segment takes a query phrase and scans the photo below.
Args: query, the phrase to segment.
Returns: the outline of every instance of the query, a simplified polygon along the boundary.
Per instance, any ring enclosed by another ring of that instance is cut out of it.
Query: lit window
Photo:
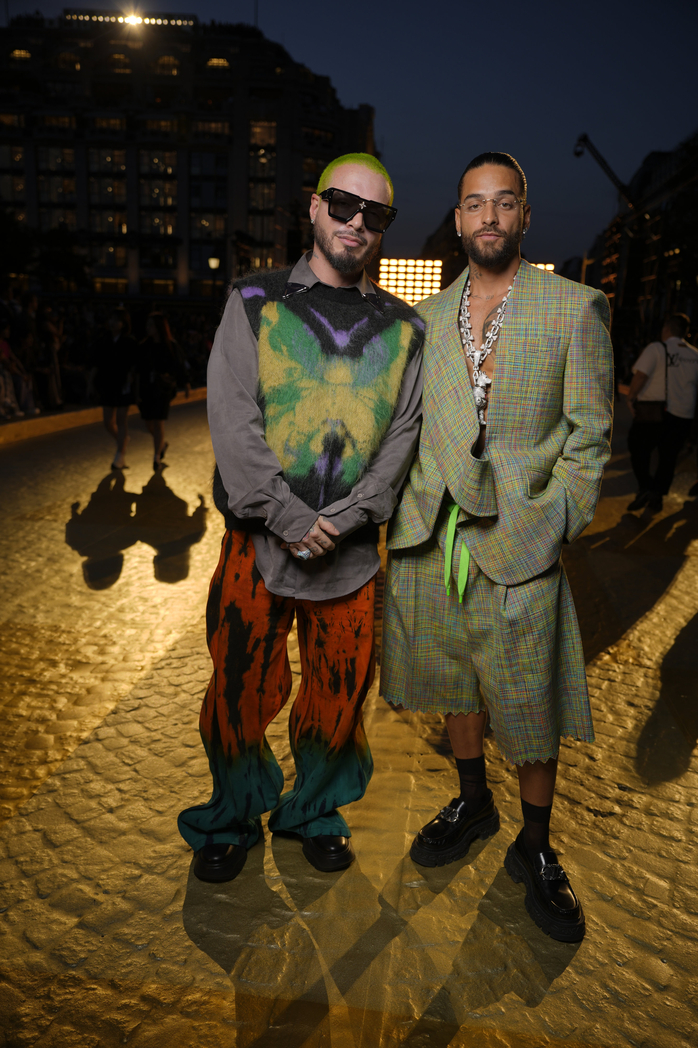
[[[19,61],[25,61],[31,59],[31,54],[28,50],[20,49],[16,49],[11,52],[10,57],[12,60]]]
[[[125,55],[120,53],[116,53],[108,56],[108,65],[110,70],[115,73],[124,74],[131,74],[131,67],[129,58]]]
[[[229,123],[226,121],[205,121],[199,120],[193,122],[193,130],[195,134],[206,137],[211,136],[220,136],[229,134]]]
[[[43,115],[43,126],[64,129],[74,129],[76,125],[75,117],[67,115]]]
[[[80,62],[76,54],[68,52],[63,52],[58,55],[56,62],[58,68],[69,71],[80,71]]]
[[[250,144],[260,146],[271,146],[276,144],[276,133],[277,127],[276,122],[268,121],[254,121],[250,123]]]
[[[164,55],[157,60],[156,67],[156,71],[158,74],[175,76],[178,74],[179,62],[173,55]]]
[[[210,57],[207,62],[207,67],[212,68],[229,68],[230,64],[226,58],[220,57]]]

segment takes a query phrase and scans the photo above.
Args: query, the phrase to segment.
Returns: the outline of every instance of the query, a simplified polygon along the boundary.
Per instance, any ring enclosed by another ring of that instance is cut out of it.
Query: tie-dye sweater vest
[[[237,283],[259,350],[259,377],[258,400],[264,418],[266,442],[279,458],[285,479],[294,494],[317,511],[347,496],[367,469],[389,427],[397,403],[406,366],[423,341],[423,321],[409,305],[381,290],[382,313],[355,289],[337,289],[321,284],[283,299],[291,269],[249,277]],[[215,502],[228,518],[227,501],[222,490]],[[236,526],[256,530],[254,523],[239,521]]]

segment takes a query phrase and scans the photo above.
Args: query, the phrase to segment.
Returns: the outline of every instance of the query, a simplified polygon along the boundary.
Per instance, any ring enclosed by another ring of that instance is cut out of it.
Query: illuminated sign
[[[380,260],[379,284],[389,292],[396,295],[411,306],[441,289],[442,260],[414,259],[392,259],[384,258]]]
[[[63,15],[66,20],[79,22],[114,23],[136,26],[144,25],[176,27],[193,27],[198,21],[195,16],[187,15],[144,15],[133,12],[125,15],[122,11],[100,11],[89,9],[65,9]]]

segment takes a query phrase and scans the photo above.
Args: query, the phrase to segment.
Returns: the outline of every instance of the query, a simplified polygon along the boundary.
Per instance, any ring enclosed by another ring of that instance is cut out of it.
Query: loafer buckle
[[[445,806],[439,813],[439,816],[451,823],[455,823],[459,820],[459,815],[457,811],[453,808],[449,806]]]
[[[567,881],[567,876],[563,867],[559,864],[546,864],[540,872],[540,876],[547,881]]]

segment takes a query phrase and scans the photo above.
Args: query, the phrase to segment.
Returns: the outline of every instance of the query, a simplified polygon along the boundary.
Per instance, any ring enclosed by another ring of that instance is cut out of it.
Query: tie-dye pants
[[[210,802],[185,809],[177,820],[181,834],[194,850],[213,843],[238,843],[250,848],[260,836],[260,815],[270,810],[269,829],[295,832],[306,838],[322,834],[351,835],[338,807],[363,797],[374,767],[363,726],[362,707],[374,676],[374,578],[352,594],[334,600],[310,601],[277,596],[268,591],[256,566],[252,537],[244,532],[227,531],[223,540],[220,561],[212,579],[207,610],[207,634],[214,670],[200,713],[200,729],[213,779],[213,792]],[[282,795],[283,774],[265,737],[265,729],[286,703],[293,687],[286,642],[296,615],[302,674],[300,687],[289,718],[290,745],[297,770],[294,786]]]

